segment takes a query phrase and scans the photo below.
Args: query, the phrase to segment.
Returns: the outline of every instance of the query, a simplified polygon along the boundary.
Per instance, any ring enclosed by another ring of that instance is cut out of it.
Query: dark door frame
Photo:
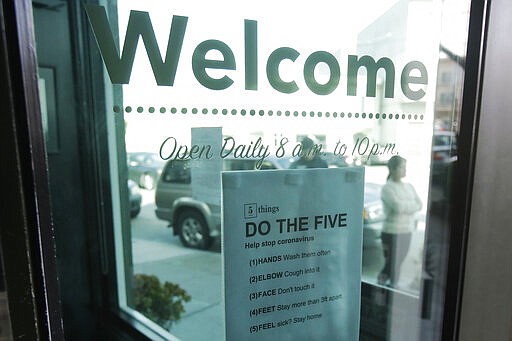
[[[2,164],[0,171],[3,187],[1,216],[2,224],[0,236],[13,339],[22,338],[33,340],[44,339],[64,339],[63,334],[58,287],[54,238],[50,212],[46,163],[37,84],[37,66],[35,53],[31,7],[31,1],[2,1],[0,10],[0,139]]]

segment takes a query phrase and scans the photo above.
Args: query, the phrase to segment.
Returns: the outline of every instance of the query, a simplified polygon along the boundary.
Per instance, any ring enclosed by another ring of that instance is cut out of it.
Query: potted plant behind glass
[[[173,323],[177,322],[185,311],[184,302],[189,302],[191,298],[185,290],[175,283],[165,282],[162,284],[156,276],[143,274],[135,274],[133,280],[134,304],[134,308],[141,313],[164,328],[169,329]]]

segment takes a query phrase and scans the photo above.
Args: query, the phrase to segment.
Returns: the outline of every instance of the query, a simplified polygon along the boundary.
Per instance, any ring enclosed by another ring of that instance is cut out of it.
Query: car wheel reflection
[[[195,248],[200,249],[207,249],[211,244],[212,240],[209,234],[208,228],[204,219],[200,213],[196,211],[191,210],[187,210],[180,214],[177,222],[177,226],[179,230],[179,236],[182,243],[187,247]]]

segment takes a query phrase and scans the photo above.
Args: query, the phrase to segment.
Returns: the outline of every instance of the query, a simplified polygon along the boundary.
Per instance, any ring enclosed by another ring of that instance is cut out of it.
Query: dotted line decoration
[[[421,121],[425,118],[423,114],[395,114],[391,113],[341,112],[327,112],[278,110],[276,111],[270,110],[240,109],[242,110],[232,109],[219,109],[215,108],[211,109],[205,108],[200,109],[196,108],[183,108],[179,109],[175,107],[168,108],[164,107],[156,108],[152,106],[145,108],[141,106],[135,107],[130,106],[122,107],[117,105],[113,107],[113,112],[119,114],[119,113],[138,114],[148,113],[153,114],[157,113],[164,114],[191,114],[196,115],[200,114],[205,115],[221,115],[225,116],[230,115],[234,116],[238,115],[243,116],[259,116],[296,117],[300,117],[351,118],[401,120],[410,120]]]

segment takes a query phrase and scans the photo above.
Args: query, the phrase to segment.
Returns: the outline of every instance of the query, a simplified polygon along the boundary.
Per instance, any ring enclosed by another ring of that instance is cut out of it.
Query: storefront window
[[[450,204],[450,173],[457,156],[457,138],[469,2],[427,0],[323,1],[305,5],[290,1],[245,3],[192,1],[186,2],[116,0],[97,5],[85,4],[81,9],[87,18],[87,30],[96,38],[89,48],[102,56],[104,73],[106,124],[100,128],[108,133],[112,226],[114,236],[119,307],[169,338],[222,340],[232,333],[247,333],[245,339],[264,339],[282,333],[293,334],[351,320],[362,340],[437,340],[441,330],[446,274],[448,235],[445,230],[445,207]],[[40,84],[45,96],[44,125],[49,154],[64,143],[55,132],[58,119],[52,115],[54,72],[44,67],[40,69]],[[245,241],[234,257],[229,214],[234,210],[244,211]],[[259,173],[256,187],[241,187],[239,197],[244,210],[229,206],[232,180],[243,182]],[[296,278],[274,278],[281,268],[292,264],[293,254],[302,260],[314,274],[297,272]],[[277,239],[256,215],[276,217],[281,234],[295,232],[293,237]],[[250,326],[244,331],[232,331],[228,310],[238,304],[241,320]],[[238,289],[251,292],[243,300],[228,291],[238,270],[246,284]],[[351,231],[325,239],[316,228],[320,226]],[[263,188],[271,194],[267,202],[244,197]],[[250,257],[247,267],[238,269],[231,259]],[[328,331],[332,340],[342,335],[343,324]],[[262,242],[287,242],[287,246],[260,248]],[[285,183],[300,187],[280,187],[276,179],[285,174]],[[293,206],[295,218],[282,210]],[[334,206],[325,213],[319,205]],[[355,304],[347,298],[356,292]],[[308,340],[318,334],[301,334]]]

